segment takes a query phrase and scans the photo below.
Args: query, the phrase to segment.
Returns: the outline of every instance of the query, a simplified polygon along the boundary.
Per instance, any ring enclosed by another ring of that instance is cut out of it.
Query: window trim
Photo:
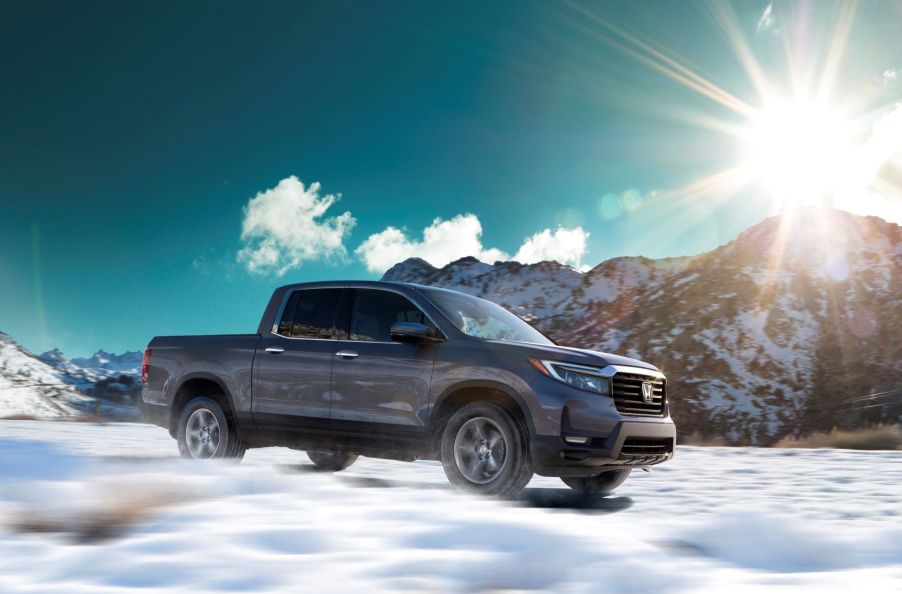
[[[298,291],[312,290],[339,289],[344,291],[343,299],[350,291],[363,290],[369,290],[389,292],[397,294],[406,299],[424,315],[436,328],[442,341],[447,341],[449,337],[433,317],[414,301],[410,296],[399,290],[389,287],[379,286],[375,287],[344,285],[332,285],[330,286],[298,288],[287,291],[277,312],[273,322],[270,334],[286,340],[312,340],[325,341],[330,340],[366,344],[406,344],[401,342],[392,340],[388,341],[378,341],[354,340],[350,339],[350,333],[351,319],[353,315],[353,297],[348,301],[347,338],[332,338],[298,337],[285,336],[278,333],[278,326],[288,302],[293,294]],[[340,311],[336,311],[337,318]],[[338,309],[342,309],[340,303]]]

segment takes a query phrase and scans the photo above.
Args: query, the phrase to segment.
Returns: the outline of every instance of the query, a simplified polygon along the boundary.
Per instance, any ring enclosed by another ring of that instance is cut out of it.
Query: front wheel
[[[314,465],[317,470],[328,471],[339,471],[345,469],[354,463],[357,459],[359,455],[337,452],[307,451],[307,456]]]
[[[197,459],[221,458],[239,460],[243,458],[246,447],[238,438],[236,430],[219,404],[210,397],[196,397],[186,404],[179,417],[177,429],[177,439],[179,451],[182,457]]]
[[[580,493],[593,494],[606,494],[611,492],[623,483],[630,476],[631,469],[627,469],[606,471],[594,476],[586,477],[562,477],[561,480],[572,489]]]
[[[488,495],[514,496],[526,486],[533,474],[527,439],[527,432],[512,414],[502,407],[492,403],[472,403],[462,408],[450,419],[443,432],[441,452],[443,466],[450,483],[460,489]]]

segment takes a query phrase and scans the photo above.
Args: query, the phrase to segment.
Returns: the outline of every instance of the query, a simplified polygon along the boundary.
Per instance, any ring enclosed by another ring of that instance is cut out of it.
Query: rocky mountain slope
[[[37,357],[0,331],[0,418],[15,417],[60,418],[96,415],[118,419],[131,419],[137,416],[134,394],[140,386],[137,375],[111,370],[84,368],[68,360],[56,349]]]
[[[725,437],[736,443],[768,443],[779,437],[815,429],[899,421],[902,406],[902,228],[875,217],[861,217],[830,209],[805,209],[794,216],[772,217],[742,233],[735,241],[698,256],[655,260],[639,257],[612,258],[584,273],[551,261],[526,266],[515,262],[483,263],[468,257],[438,269],[419,259],[408,259],[386,272],[384,279],[446,286],[495,301],[512,309],[561,343],[629,355],[654,362],[668,374],[673,413],[682,431]]]

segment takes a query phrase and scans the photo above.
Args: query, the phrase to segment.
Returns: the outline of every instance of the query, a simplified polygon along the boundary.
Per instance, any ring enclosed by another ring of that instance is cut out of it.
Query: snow
[[[519,500],[508,502],[461,495],[449,488],[439,463],[405,463],[362,458],[344,473],[313,473],[302,453],[283,449],[251,450],[242,465],[185,461],[173,457],[175,445],[165,430],[145,425],[2,421],[0,425],[0,510],[5,528],[0,532],[0,592],[311,592],[472,592],[476,591],[619,592],[898,592],[902,586],[902,452],[678,447],[676,459],[647,473],[637,472],[611,497],[579,497],[555,479],[537,477]],[[23,518],[60,532],[37,533],[23,529]],[[96,524],[112,526],[124,516],[120,532],[97,533]]]
[[[679,287],[685,284],[693,282],[699,278],[699,273],[691,273],[674,281],[672,286],[675,288]]]

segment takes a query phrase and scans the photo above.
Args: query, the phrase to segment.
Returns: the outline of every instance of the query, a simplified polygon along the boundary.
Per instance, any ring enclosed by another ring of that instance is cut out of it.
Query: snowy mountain
[[[43,418],[72,417],[88,414],[96,414],[116,418],[134,418],[135,409],[128,396],[130,387],[119,382],[123,379],[129,384],[129,379],[85,370],[65,359],[58,350],[50,351],[39,358],[17,343],[5,333],[0,332],[0,417],[23,416]]]
[[[141,351],[128,351],[120,355],[109,353],[103,350],[99,350],[88,358],[75,358],[70,361],[75,365],[84,369],[93,371],[99,374],[111,376],[115,374],[123,374],[136,376],[140,375],[143,355]]]
[[[102,350],[97,351],[92,357],[67,359],[59,349],[53,349],[42,354],[37,358],[54,368],[62,381],[74,386],[81,392],[87,395],[127,405],[135,405],[140,393],[140,374],[143,353],[135,351],[129,351],[118,356]]]
[[[391,268],[382,278],[453,288],[498,302],[517,312],[562,344],[615,352],[651,361],[667,372],[674,415],[682,431],[721,436],[738,443],[769,443],[778,437],[805,430],[899,421],[902,410],[902,231],[899,226],[874,217],[861,217],[830,209],[807,209],[795,216],[772,217],[742,233],[736,240],[699,256],[653,260],[641,257],[612,258],[584,273],[554,262],[525,265],[514,262],[483,263],[467,257],[438,269],[419,259],[410,259]]]
[[[56,369],[39,360],[17,344],[7,335],[0,331],[0,416],[31,416],[43,418],[74,416],[90,408],[91,399],[66,382],[62,381]]]

